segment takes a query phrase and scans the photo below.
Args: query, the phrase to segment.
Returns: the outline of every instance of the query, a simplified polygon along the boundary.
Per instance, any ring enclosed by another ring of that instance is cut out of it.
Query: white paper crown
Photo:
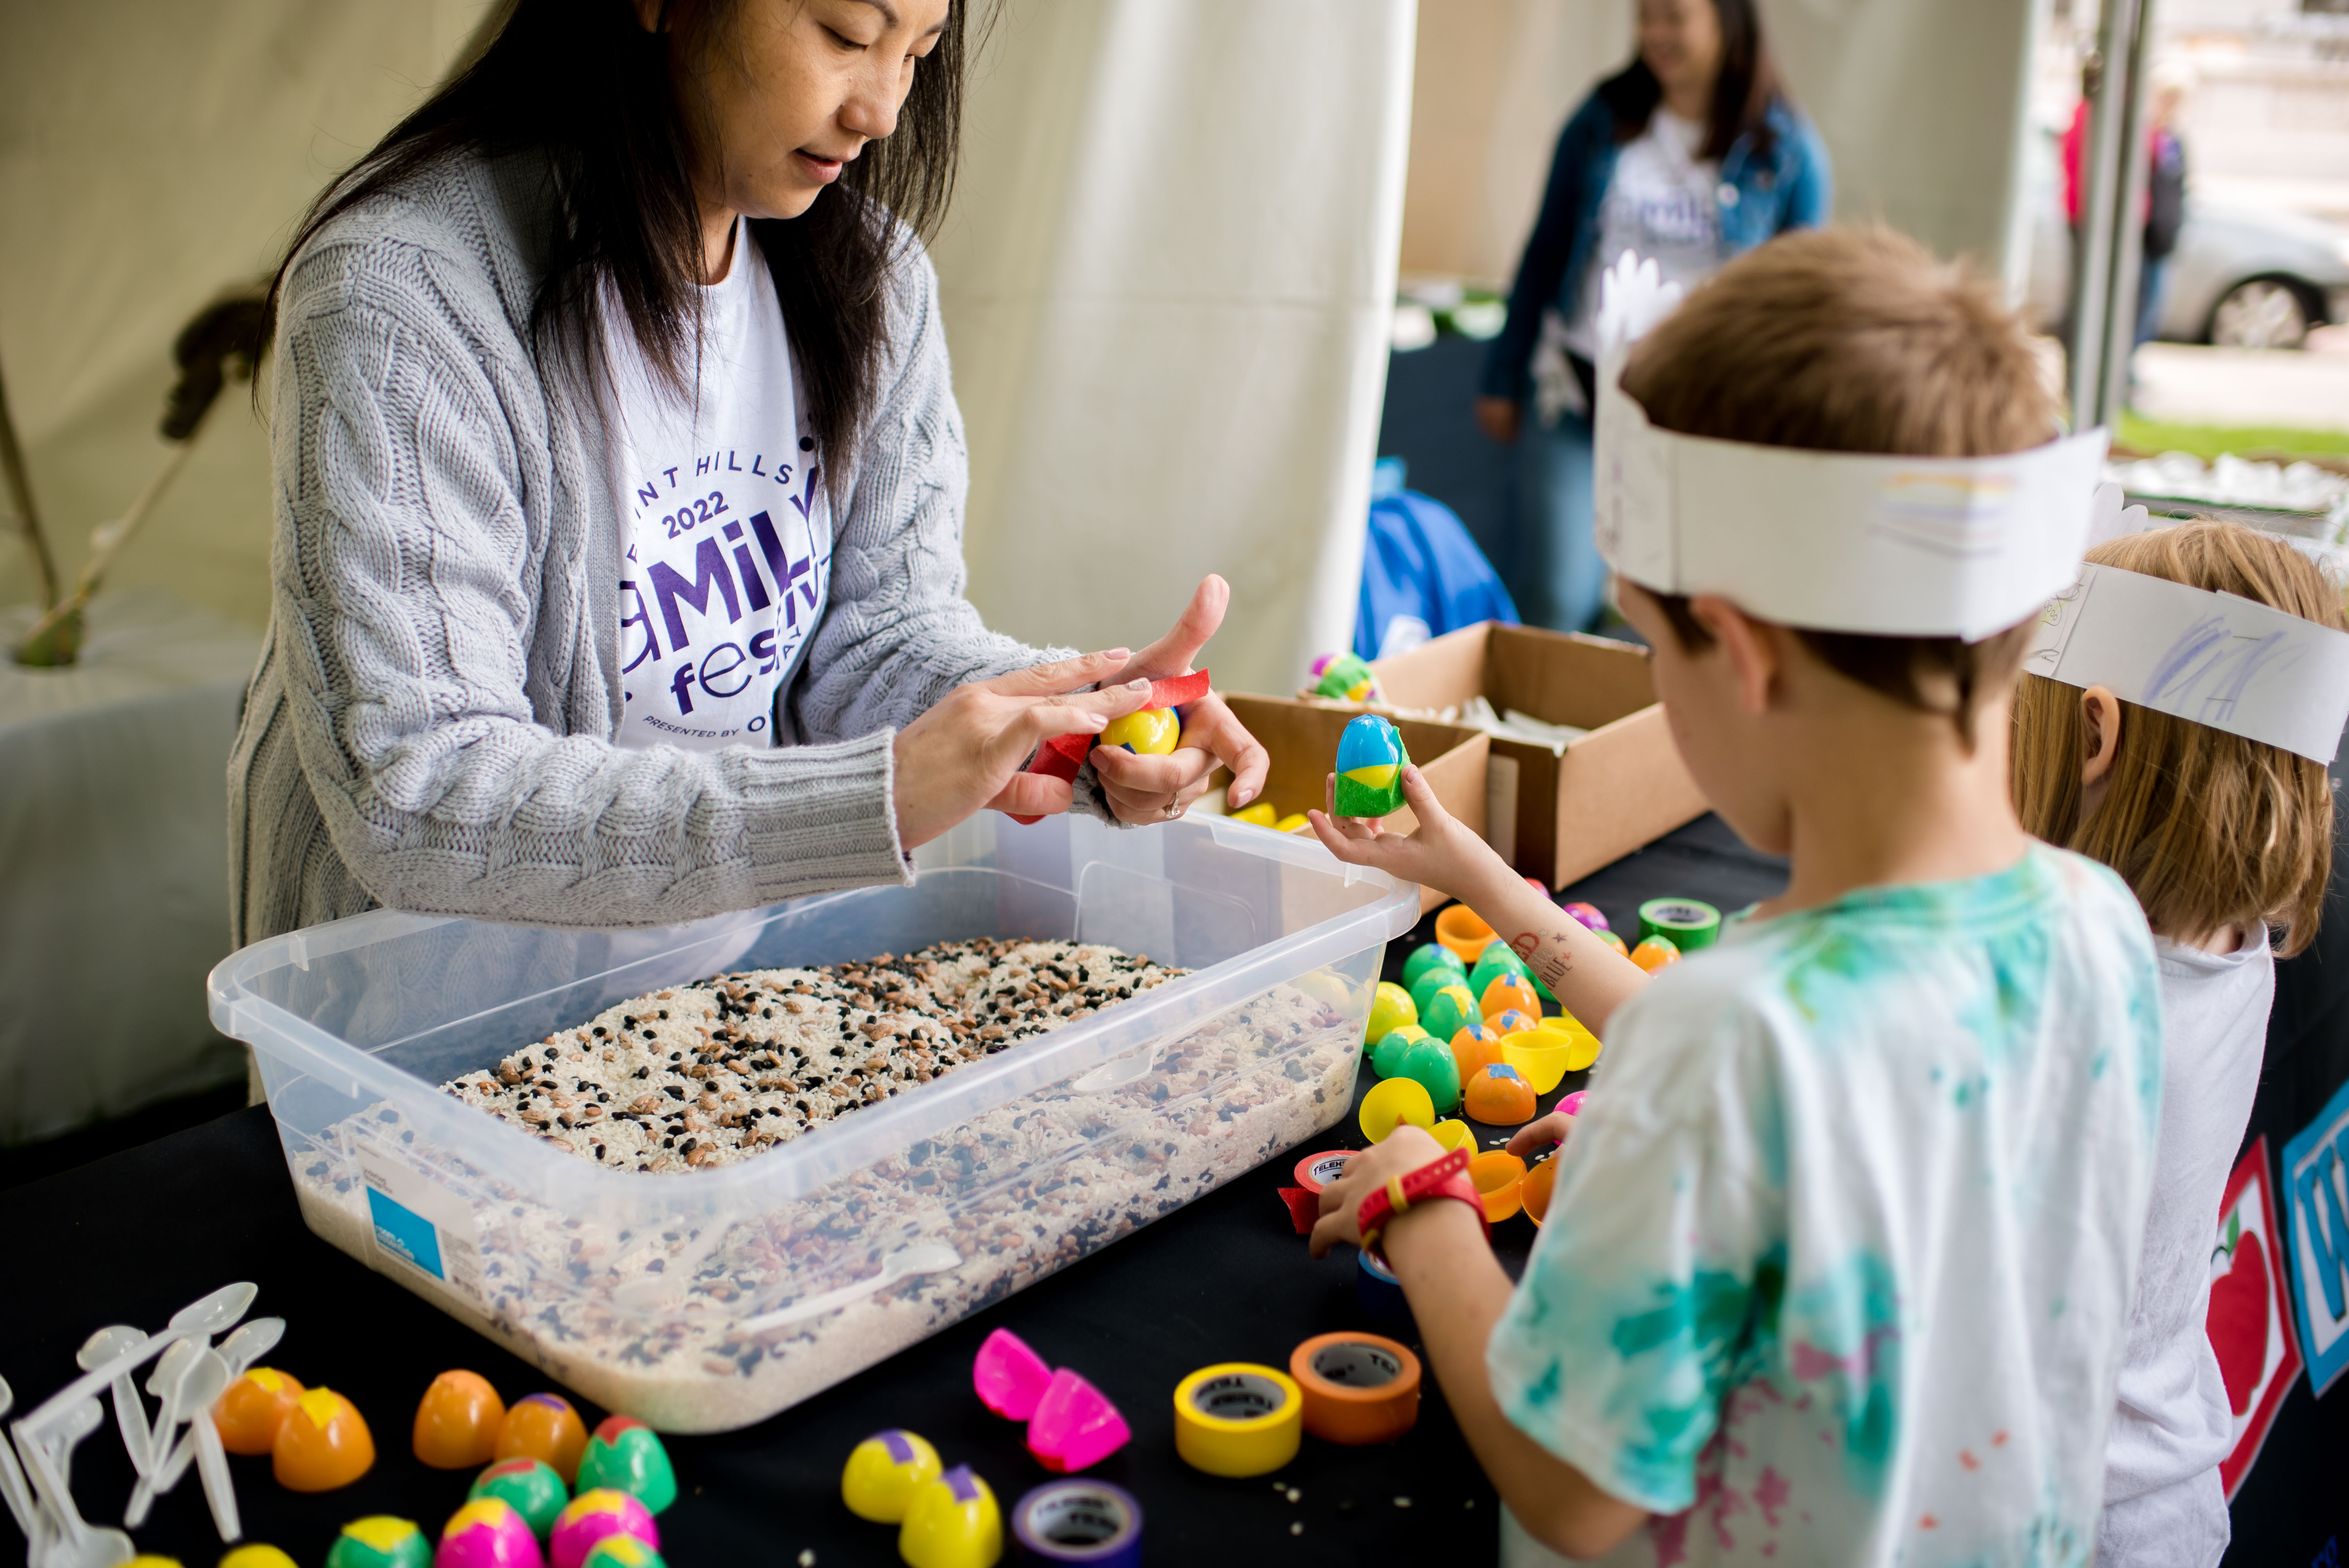
[[[2082,565],[2075,581],[2046,604],[2023,670],[2077,687],[2105,686],[2124,700],[2323,762],[2333,759],[2349,715],[2349,634],[2240,596],[2207,591],[2168,580],[2093,563]],[[2144,528],[2143,508],[2122,510],[2119,486],[2106,486],[2096,495],[2099,539]]]
[[[1679,304],[1681,289],[1662,283],[1657,264],[1627,253],[1601,276],[1596,430],[1595,534],[1612,570],[1658,593],[1719,593],[1764,619],[1812,629],[1896,635],[1952,635],[1972,641],[2026,620],[2074,577],[2087,540],[2089,509],[2108,438],[2100,428],[2022,452],[1961,459],[1805,450],[1687,436],[1656,428],[1619,381],[1630,345]]]

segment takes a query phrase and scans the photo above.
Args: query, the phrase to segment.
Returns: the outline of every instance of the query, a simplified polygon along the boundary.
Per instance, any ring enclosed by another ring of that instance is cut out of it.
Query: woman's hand
[[[1219,696],[1213,694],[1188,707],[1176,750],[1164,755],[1143,756],[1117,748],[1094,748],[1090,756],[1109,806],[1118,820],[1137,824],[1174,819],[1205,791],[1216,766],[1229,767],[1235,778],[1226,797],[1233,810],[1245,806],[1260,795],[1270,762],[1264,748],[1248,734]],[[1134,656],[1118,673],[1117,679],[1158,679],[1190,673],[1199,650],[1217,631],[1229,600],[1229,587],[1220,576],[1207,576],[1170,633]]]
[[[1319,1217],[1309,1239],[1311,1256],[1320,1259],[1336,1244],[1361,1245],[1357,1213],[1362,1200],[1393,1177],[1402,1176],[1444,1156],[1444,1150],[1431,1134],[1412,1123],[1398,1125],[1385,1140],[1349,1157],[1337,1180],[1324,1187],[1319,1195]]]
[[[1521,416],[1520,404],[1510,398],[1480,396],[1475,399],[1473,409],[1475,419],[1480,428],[1493,441],[1506,446],[1514,444],[1518,436]]]
[[[1135,678],[1092,692],[1080,690],[1128,664],[1129,650],[1120,648],[1030,667],[959,686],[897,733],[895,741],[894,794],[901,847],[909,850],[939,836],[984,807],[1023,815],[1047,815],[1067,810],[1073,797],[1070,782],[1020,770],[1042,741],[1065,733],[1098,733],[1110,719],[1138,710],[1148,701],[1149,681]]]

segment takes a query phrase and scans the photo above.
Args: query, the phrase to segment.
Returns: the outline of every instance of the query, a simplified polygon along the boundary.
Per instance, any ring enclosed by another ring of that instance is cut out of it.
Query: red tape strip
[[[1066,781],[1073,781],[1093,748],[1093,738],[1090,734],[1080,732],[1052,738],[1041,746],[1025,771]],[[1203,699],[1211,690],[1210,672],[1200,670],[1185,675],[1153,681],[1148,708],[1182,707]],[[1010,820],[1024,826],[1041,820],[1040,816],[1014,814]]]
[[[1278,1190],[1288,1207],[1294,1228],[1298,1234],[1309,1234],[1318,1222],[1319,1199],[1318,1193],[1303,1189],[1284,1186]]]

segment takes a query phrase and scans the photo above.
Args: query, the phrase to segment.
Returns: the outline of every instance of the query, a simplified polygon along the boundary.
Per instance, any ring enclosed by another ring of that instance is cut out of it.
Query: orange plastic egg
[[[469,1370],[456,1369],[440,1373],[427,1388],[419,1405],[412,1430],[412,1448],[417,1458],[429,1467],[443,1470],[471,1470],[487,1465],[495,1456],[496,1439],[507,1409],[495,1389],[485,1378]]]
[[[1678,946],[1667,938],[1661,936],[1652,936],[1639,944],[1629,954],[1633,962],[1651,974],[1680,961],[1682,955]]]
[[[361,1415],[348,1399],[326,1387],[307,1389],[294,1403],[279,1427],[273,1448],[273,1471],[278,1483],[295,1492],[318,1492],[337,1489],[357,1480],[370,1469],[376,1457],[372,1437]]]
[[[1475,1120],[1495,1126],[1516,1126],[1533,1119],[1537,1102],[1531,1085],[1512,1067],[1502,1062],[1486,1066],[1464,1084],[1464,1114]]]
[[[1517,1212],[1522,1203],[1521,1183],[1527,1171],[1521,1158],[1503,1150],[1487,1150],[1470,1159],[1467,1174],[1478,1192],[1488,1222],[1498,1224]]]
[[[1485,1026],[1495,1034],[1505,1038],[1510,1036],[1534,1030],[1540,1026],[1539,1016],[1512,1008],[1485,1018]]]
[[[233,1383],[215,1403],[211,1416],[227,1451],[243,1457],[271,1454],[282,1420],[305,1390],[297,1379],[271,1367],[254,1367]]]
[[[1486,985],[1480,999],[1480,1010],[1487,1020],[1505,1011],[1518,1011],[1537,1018],[1540,1015],[1540,1001],[1529,980],[1511,972],[1495,976]]]
[[[1500,1059],[1502,1037],[1487,1026],[1469,1025],[1462,1027],[1454,1034],[1450,1042],[1461,1081],[1464,1085],[1486,1066]]]
[[[1556,1161],[1554,1158],[1542,1160],[1528,1170],[1519,1183],[1518,1194],[1523,1211],[1538,1225],[1544,1222],[1555,1185]]]
[[[579,1416],[568,1403],[557,1395],[542,1392],[525,1396],[508,1409],[495,1439],[496,1459],[532,1458],[541,1460],[555,1470],[567,1486],[574,1485],[588,1436]]]

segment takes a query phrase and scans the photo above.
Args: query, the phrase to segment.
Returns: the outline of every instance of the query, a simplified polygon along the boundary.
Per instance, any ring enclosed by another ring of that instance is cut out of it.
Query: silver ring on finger
[[[1170,800],[1164,809],[1164,814],[1166,819],[1173,820],[1181,816],[1183,808],[1178,800]]]

